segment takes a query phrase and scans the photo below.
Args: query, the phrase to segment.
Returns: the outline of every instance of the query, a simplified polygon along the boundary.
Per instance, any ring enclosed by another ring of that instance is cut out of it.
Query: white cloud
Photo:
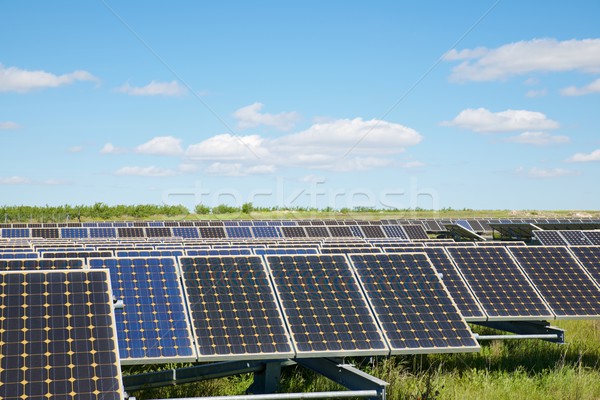
[[[0,177],[0,185],[17,185],[30,184],[31,182],[29,179],[21,176],[13,176],[9,177]]]
[[[591,73],[600,73],[600,39],[591,39],[558,41],[550,38],[510,43],[494,49],[480,48],[459,50],[453,49],[443,56],[446,61],[462,61],[462,63],[452,69],[451,80],[462,82],[467,81],[488,81],[505,79],[512,76],[521,75],[536,72],[552,72],[581,71]]]
[[[235,160],[260,159],[268,157],[269,150],[265,146],[265,140],[258,135],[240,136],[235,136],[228,134],[220,134],[205,140],[197,144],[190,145],[186,150],[186,155],[193,159],[224,160]]]
[[[120,148],[113,145],[113,144],[109,142],[104,145],[100,151],[101,154],[118,154],[126,152],[126,149]]]
[[[295,123],[300,119],[300,115],[295,112],[283,112],[278,114],[260,113],[260,112],[264,105],[256,101],[255,103],[241,108],[234,112],[233,116],[238,120],[238,128],[242,129],[251,128],[262,125],[272,127],[279,130],[286,131],[292,129]]]
[[[274,173],[277,168],[273,165],[258,165],[250,166],[239,163],[231,163],[215,162],[208,166],[206,173],[215,175],[228,176],[243,176],[261,174],[267,174]]]
[[[570,157],[568,161],[573,162],[587,162],[600,161],[600,149],[596,149],[590,153],[577,153]]]
[[[580,96],[595,93],[600,93],[600,78],[595,80],[589,84],[580,88],[573,86],[568,87],[562,90],[561,89],[561,94],[567,96]]]
[[[80,70],[61,75],[57,75],[40,70],[32,71],[20,69],[16,67],[5,67],[0,63],[0,92],[11,92],[24,93],[33,90],[47,88],[52,88],[73,83],[77,81],[98,81],[98,79],[88,72]]]
[[[0,122],[0,130],[14,130],[20,128],[20,125],[14,122],[10,121],[5,121],[7,122]]]
[[[187,93],[186,87],[181,85],[175,80],[170,82],[163,82],[151,81],[148,85],[140,87],[135,87],[127,83],[115,90],[118,92],[136,96],[181,96]]]
[[[451,121],[441,122],[445,126],[455,126],[481,133],[513,132],[516,131],[534,131],[555,129],[560,126],[557,122],[547,118],[544,113],[524,110],[509,110],[498,112],[492,112],[484,108],[466,109],[462,111]]]
[[[542,169],[542,168],[533,167],[528,170],[522,167],[518,167],[515,172],[518,175],[533,179],[548,179],[557,178],[581,175],[578,171],[569,170],[560,168]]]
[[[181,144],[181,139],[176,138],[172,136],[163,136],[159,137],[156,137],[145,143],[136,147],[135,151],[136,153],[153,155],[176,156],[181,155],[183,151]]]
[[[544,132],[531,132],[527,131],[513,137],[507,138],[506,141],[523,144],[526,144],[538,146],[542,146],[556,144],[562,144],[567,143],[571,140],[568,136],[560,135],[552,135],[548,133]]]
[[[389,166],[393,163],[393,160],[384,158],[374,157],[355,157],[351,158],[345,158],[340,160],[336,160],[327,164],[315,167],[334,171],[341,172],[362,171],[377,168],[381,168]]]
[[[176,173],[172,170],[160,168],[153,166],[144,167],[132,166],[125,166],[116,171],[115,174],[121,176],[135,176],[158,177],[162,177],[171,176]]]
[[[67,185],[71,183],[71,182],[65,180],[55,179],[49,179],[42,181],[41,184],[47,186],[56,186]]]

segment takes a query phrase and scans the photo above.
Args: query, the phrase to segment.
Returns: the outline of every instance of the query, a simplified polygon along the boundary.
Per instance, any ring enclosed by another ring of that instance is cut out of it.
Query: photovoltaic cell
[[[88,229],[86,228],[62,228],[61,231],[61,237],[64,238],[85,238],[89,237]]]
[[[600,231],[584,231],[584,233],[587,239],[589,240],[591,244],[596,245],[600,245]]]
[[[318,254],[318,250],[315,248],[265,248],[263,249],[254,249],[254,253],[257,255],[289,255],[296,254],[300,255],[305,254]]]
[[[40,400],[57,399],[78,399],[121,400],[123,394],[112,308],[112,301],[107,274],[102,271],[54,271],[0,272],[0,398]]]
[[[81,258],[85,259],[93,257],[113,257],[113,251],[72,251],[68,251],[52,252],[42,252],[41,255],[42,258]]]
[[[276,238],[281,237],[281,233],[279,229],[279,227],[271,226],[255,226],[251,228],[254,237],[259,238]]]
[[[159,237],[164,238],[173,236],[172,233],[171,228],[167,227],[158,227],[154,226],[156,227],[149,227],[145,229],[146,235],[148,237]]]
[[[180,261],[185,290],[192,318],[198,351],[199,361],[231,359],[248,359],[285,358],[294,354],[276,299],[261,257],[255,256],[216,256],[211,257],[182,257]]]
[[[592,244],[582,231],[574,230],[564,230],[559,232],[562,237],[564,238],[568,245],[592,245]]]
[[[369,238],[382,238],[386,237],[386,236],[381,226],[373,225],[362,225],[361,228],[364,234],[364,237]]]
[[[409,239],[413,240],[414,239],[429,239],[429,237],[427,233],[422,225],[402,225],[403,228],[407,235]]]
[[[352,237],[354,236],[352,232],[349,227],[345,226],[329,226],[328,228],[330,232],[332,237]]]
[[[401,226],[397,225],[382,225],[382,228],[388,238],[393,238],[408,239],[408,238]]]
[[[172,228],[173,236],[185,238],[199,238],[199,236],[197,228],[193,227],[174,227]]]
[[[281,229],[283,236],[287,238],[294,238],[298,237],[303,238],[307,237],[306,232],[303,227],[299,226],[282,226]]]
[[[110,271],[112,288],[116,298],[123,301],[124,307],[115,311],[120,353],[123,364],[140,363],[162,363],[195,361],[195,356],[189,323],[186,315],[184,301],[174,258],[151,257],[147,258],[90,258],[89,263],[91,268],[106,268]]]
[[[326,226],[307,226],[304,228],[306,232],[308,237],[320,238],[327,237],[331,237],[331,235],[328,230]]]
[[[183,256],[184,250],[122,250],[115,252],[116,257],[124,257],[128,258],[135,257],[176,257]]]
[[[358,283],[344,255],[286,255],[284,256],[266,256],[284,312],[297,352],[297,358],[309,357],[366,355],[381,355],[388,354],[389,350],[380,331]]]
[[[116,236],[116,230],[115,228],[103,227],[99,227],[97,228],[89,228],[89,232],[90,238],[115,238]]]
[[[228,237],[231,238],[253,238],[252,233],[250,227],[244,226],[238,226],[236,227],[226,227],[225,229]]]
[[[591,275],[596,281],[596,283],[600,283],[600,246],[573,246],[568,249],[577,256],[576,257],[579,261],[584,267]]]
[[[361,253],[382,253],[381,249],[377,247],[362,247],[349,246],[345,247],[322,247],[320,251],[323,254],[340,254]]]
[[[0,259],[29,259],[38,258],[39,254],[36,252],[0,252]]]
[[[554,316],[550,311],[509,253],[505,247],[446,247],[447,251],[470,287],[490,320],[508,319],[512,320],[553,318]]]
[[[557,318],[600,317],[600,289],[590,278],[565,247],[535,246],[509,248],[509,249],[554,312]]]
[[[382,328],[391,349],[391,354],[442,352],[454,352],[477,351],[479,347],[468,326],[459,313],[457,308],[426,255],[422,253],[404,253],[402,254],[352,254],[350,257]]]
[[[252,255],[252,249],[248,248],[222,248],[220,249],[189,249],[185,251],[187,256],[217,256],[222,255],[220,256],[233,255]]]
[[[227,236],[223,227],[206,227],[200,226],[202,227],[198,227],[199,234],[201,238],[224,238]]]
[[[2,230],[2,237],[5,238],[27,238],[31,236],[31,234],[30,229],[26,228],[5,228],[3,229]]]

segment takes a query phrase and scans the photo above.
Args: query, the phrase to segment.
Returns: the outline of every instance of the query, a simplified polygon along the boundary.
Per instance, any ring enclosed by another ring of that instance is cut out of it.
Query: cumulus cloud
[[[568,161],[573,162],[587,162],[600,161],[600,149],[596,149],[590,153],[577,153],[568,159]]]
[[[163,177],[175,175],[174,171],[153,166],[142,167],[136,166],[126,166],[117,170],[114,174],[121,176],[135,176],[158,177]]]
[[[158,82],[153,80],[147,85],[139,87],[131,86],[128,82],[115,90],[118,92],[134,96],[165,96],[169,97],[186,95],[187,91],[186,87],[180,84],[176,81],[166,82]]]
[[[300,115],[295,112],[284,112],[276,114],[264,113],[260,112],[264,106],[262,103],[256,102],[252,104],[241,108],[235,111],[233,115],[238,121],[237,127],[241,129],[251,128],[259,126],[268,126],[283,131],[287,131],[293,128],[294,124],[300,119]]]
[[[14,130],[20,128],[20,125],[14,122],[10,121],[6,121],[4,122],[0,122],[0,130]]]
[[[136,153],[153,155],[176,156],[183,154],[183,149],[181,145],[181,139],[176,138],[172,136],[162,136],[160,137],[156,137],[145,143],[136,147],[135,151]]]
[[[17,185],[30,184],[31,180],[27,178],[20,176],[13,176],[9,177],[0,177],[0,185]]]
[[[199,143],[188,146],[186,150],[186,156],[193,159],[226,160],[236,160],[259,159],[265,158],[269,156],[269,150],[267,149],[265,139],[258,135],[238,136],[227,134],[220,134],[205,140]]]
[[[109,142],[104,145],[100,151],[101,154],[118,154],[123,153],[127,150],[115,146],[111,143]]]
[[[567,96],[580,96],[595,93],[600,93],[600,77],[587,85],[579,88],[574,86],[567,87],[561,91],[561,94]]]
[[[525,93],[526,97],[532,98],[536,98],[543,97],[547,95],[547,90],[545,89],[542,89],[538,90],[530,90]]]
[[[519,135],[512,137],[506,139],[507,141],[516,143],[533,145],[537,146],[541,146],[557,144],[562,144],[567,143],[571,140],[568,136],[560,135],[552,135],[548,133],[544,132],[524,132]]]
[[[210,164],[206,170],[207,173],[216,175],[227,176],[243,176],[261,174],[267,174],[276,172],[276,167],[273,165],[245,165],[241,163],[232,163],[216,162],[211,164]]]
[[[0,92],[10,92],[25,93],[36,89],[53,88],[73,83],[79,81],[98,81],[98,79],[88,72],[80,70],[65,74],[59,75],[40,70],[26,70],[15,67],[6,67],[0,64]]]
[[[514,172],[518,175],[533,179],[548,179],[566,177],[571,176],[575,176],[581,174],[577,171],[569,170],[560,168],[542,169],[543,168],[534,167],[527,169],[520,167]]]
[[[544,113],[524,110],[509,110],[498,112],[492,112],[484,108],[466,109],[460,112],[453,120],[442,122],[443,126],[454,126],[480,133],[492,133],[522,131],[535,131],[557,129],[559,126],[558,122],[549,119]]]
[[[469,81],[488,81],[505,79],[514,76],[537,72],[554,72],[577,71],[592,73],[600,73],[600,39],[591,39],[559,41],[551,38],[545,38],[511,43],[492,49],[482,47],[474,49],[452,50],[445,54],[443,58],[447,61],[463,61],[452,69],[451,80],[462,82]]]

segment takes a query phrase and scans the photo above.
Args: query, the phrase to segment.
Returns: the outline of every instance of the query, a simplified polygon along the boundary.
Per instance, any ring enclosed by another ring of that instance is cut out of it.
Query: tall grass
[[[600,321],[564,321],[555,324],[567,331],[567,344],[559,345],[538,340],[517,340],[482,342],[482,350],[477,353],[442,354],[384,357],[371,360],[347,360],[357,364],[359,368],[389,383],[387,390],[388,399],[428,400],[433,399],[499,400],[504,399],[600,399]],[[253,380],[251,374],[154,390],[139,391],[133,394],[139,399],[243,394]],[[343,390],[340,386],[319,375],[297,366],[284,369],[280,386],[282,392],[305,392]],[[486,328],[474,327],[481,334],[499,333]]]

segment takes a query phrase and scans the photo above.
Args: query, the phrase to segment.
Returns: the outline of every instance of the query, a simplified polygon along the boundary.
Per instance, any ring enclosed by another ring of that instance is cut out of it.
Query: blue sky
[[[240,204],[248,202],[263,206],[356,207],[514,209],[597,209],[600,196],[600,69],[600,3],[594,1],[568,2],[469,1],[465,2],[240,2],[225,1],[179,2],[105,1],[73,2],[4,1],[0,3],[0,203],[5,205],[112,204]]]

